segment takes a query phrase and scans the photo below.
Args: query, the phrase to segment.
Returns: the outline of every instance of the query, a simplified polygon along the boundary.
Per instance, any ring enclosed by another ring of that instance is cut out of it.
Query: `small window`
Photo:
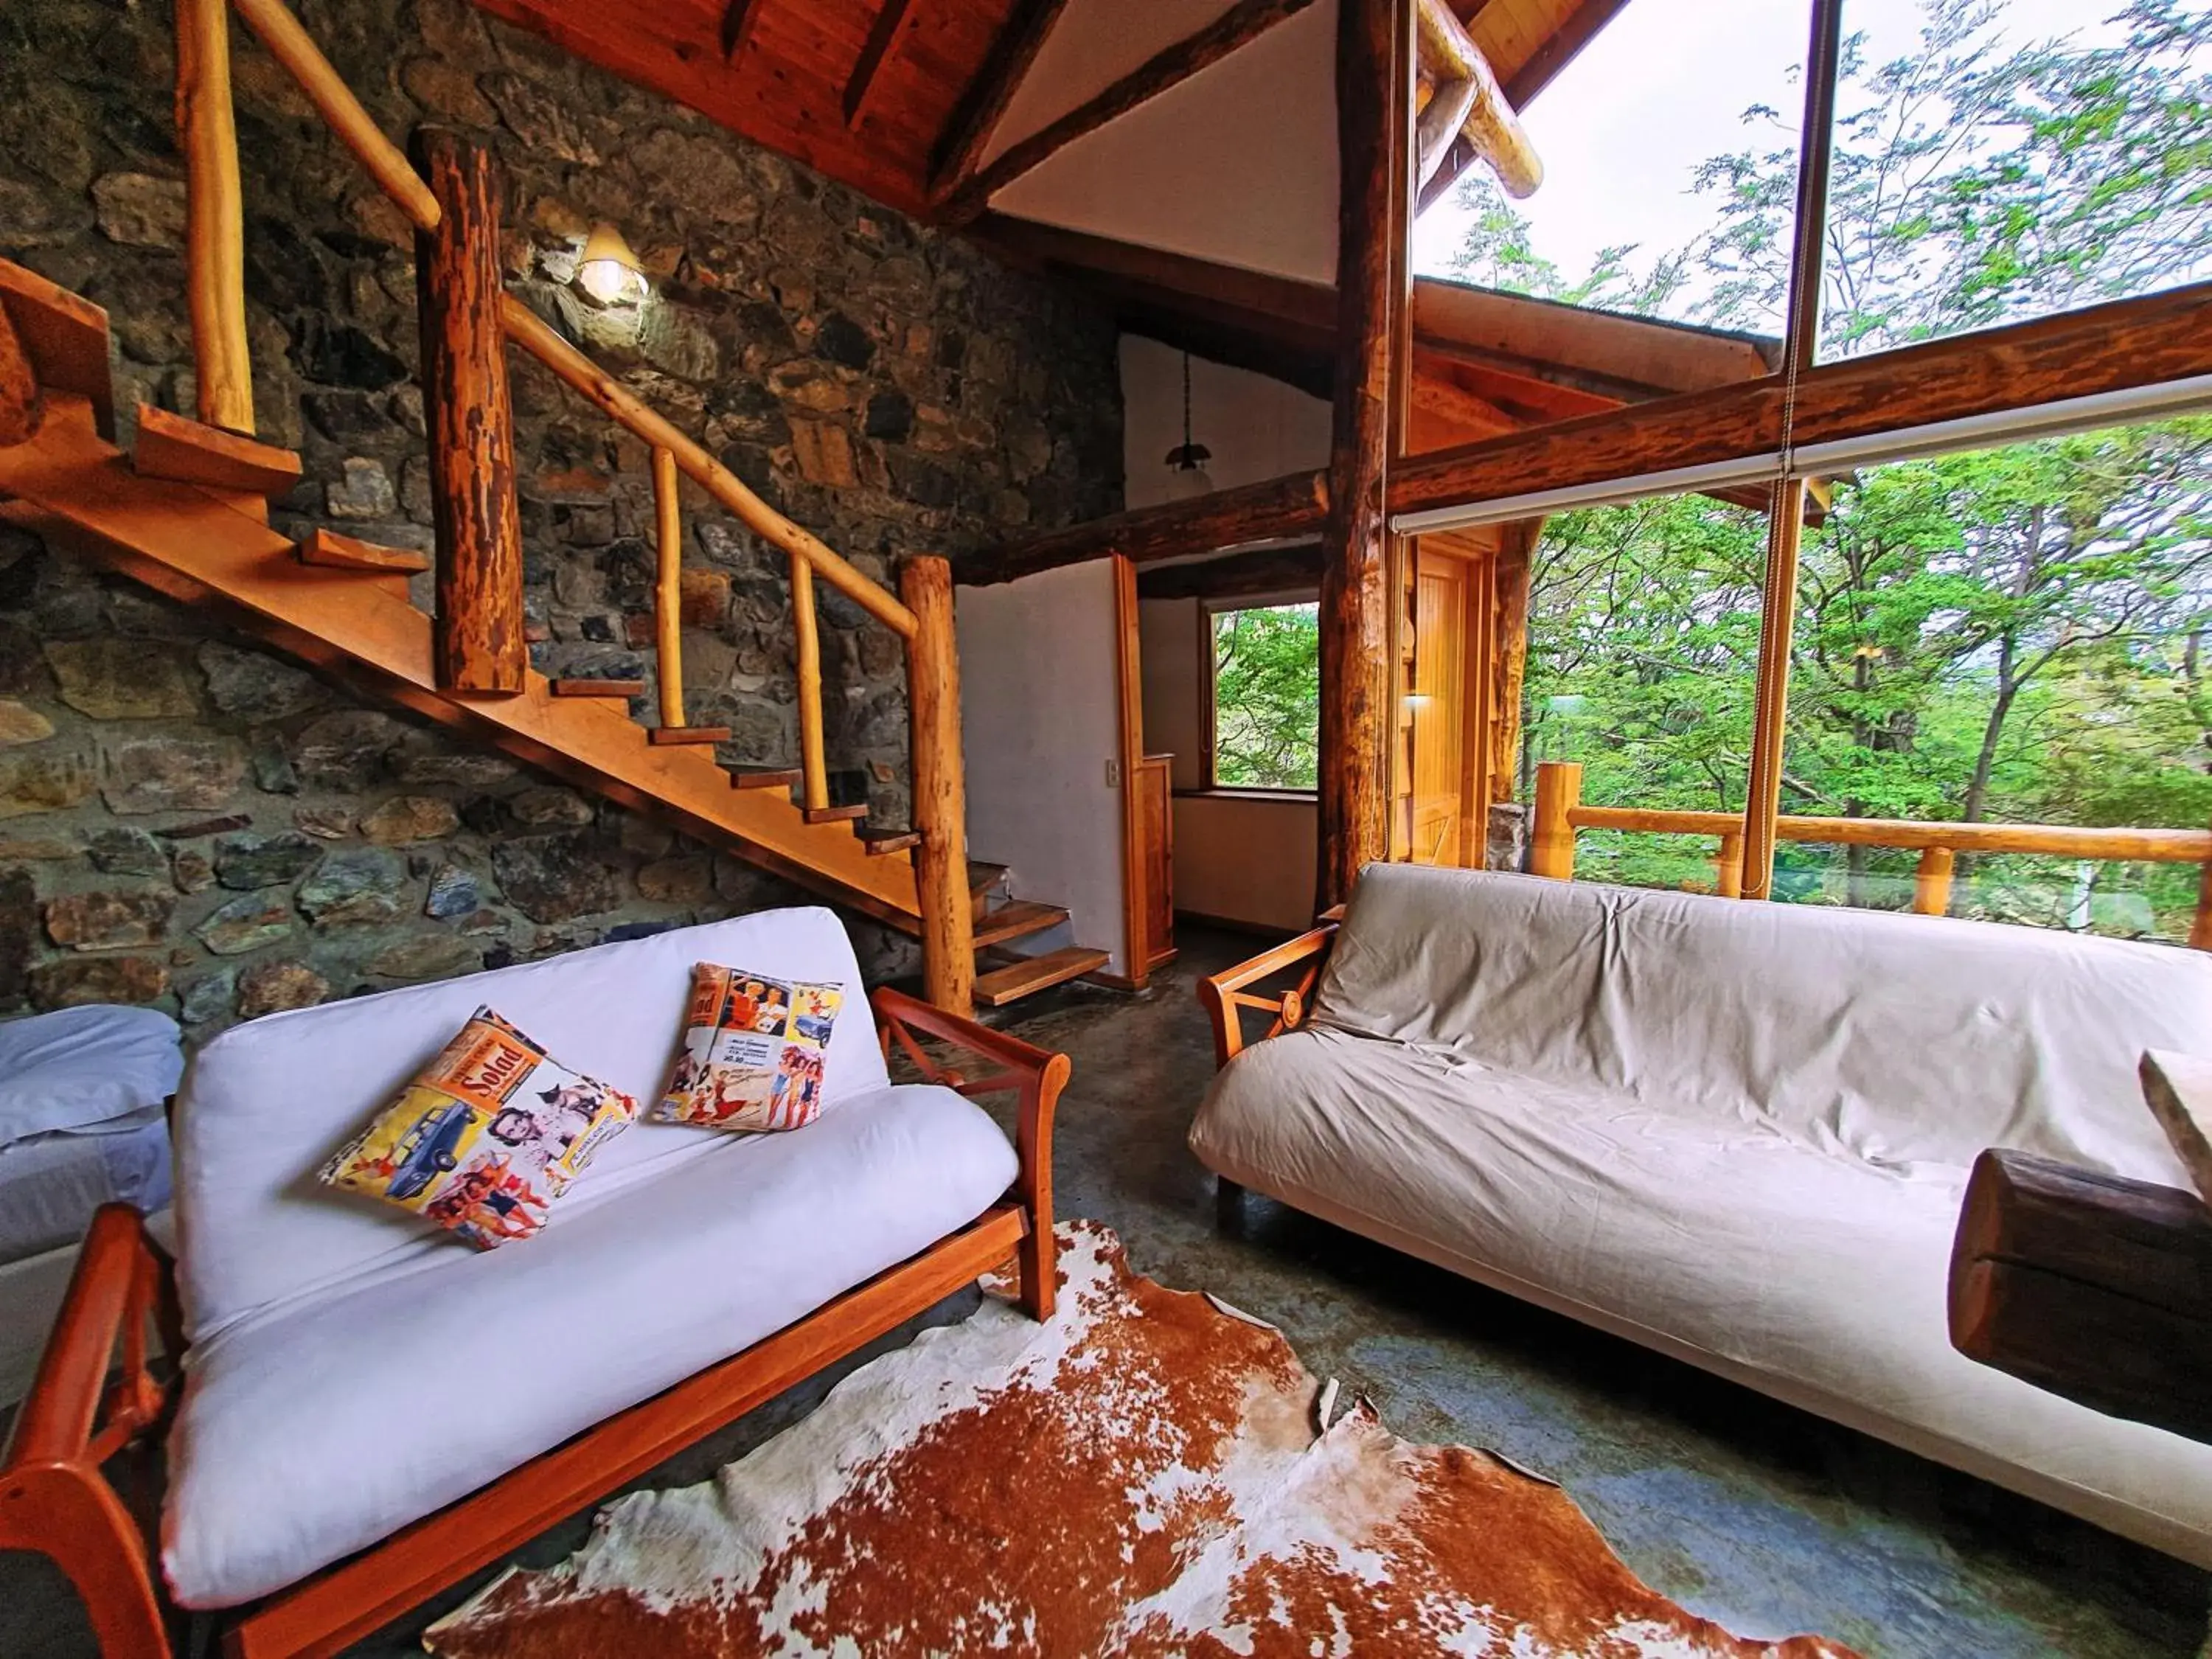
[[[1317,782],[1319,688],[1317,605],[1310,602],[1216,610],[1210,614],[1211,733],[1208,787],[1227,789],[1313,791]]]

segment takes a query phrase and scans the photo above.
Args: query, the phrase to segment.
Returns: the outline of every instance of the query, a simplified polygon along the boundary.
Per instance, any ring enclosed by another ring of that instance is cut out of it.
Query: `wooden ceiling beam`
[[[912,9],[914,0],[886,0],[872,25],[860,55],[842,91],[842,106],[847,127],[857,131],[866,112],[867,102],[879,74],[892,52]]]
[[[1139,574],[1138,592],[1140,599],[1215,599],[1297,592],[1318,587],[1322,556],[1318,541],[1284,547],[1259,549],[1210,558],[1155,566]]]
[[[983,66],[963,95],[935,148],[926,191],[935,198],[974,172],[981,155],[1068,0],[1018,0],[1015,10],[1000,33]]]
[[[956,226],[970,222],[985,210],[992,197],[1067,146],[1206,69],[1310,5],[1313,0],[1242,0],[1212,23],[1164,50],[1085,103],[1006,149],[988,165],[946,179],[941,193],[933,191],[932,204],[942,220]]]
[[[1794,441],[1805,447],[2212,374],[2212,282],[1813,368],[1798,377],[1795,397]],[[1676,397],[1422,457],[1401,465],[1389,478],[1389,506],[1394,514],[1450,507],[1522,493],[1599,483],[1770,452],[1781,444],[1785,385],[1781,376]]]
[[[1224,489],[1196,498],[1135,510],[988,550],[963,562],[957,578],[965,585],[987,585],[1117,553],[1140,565],[1165,559],[1317,535],[1327,512],[1328,491],[1326,473],[1310,471]]]

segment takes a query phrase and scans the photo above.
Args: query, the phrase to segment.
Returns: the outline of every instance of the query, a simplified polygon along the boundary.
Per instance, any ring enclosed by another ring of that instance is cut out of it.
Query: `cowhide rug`
[[[426,1634],[425,1647],[450,1659],[946,1655],[1131,1656],[1573,1656],[1850,1659],[1847,1649],[1808,1636],[1771,1644],[1741,1639],[1674,1605],[1635,1579],[1559,1487],[1482,1451],[1398,1440],[1363,1399],[1332,1413],[1337,1391],[1306,1372],[1281,1334],[1197,1294],[1170,1291],[1131,1273],[1111,1232],[1082,1222],[1062,1228],[1060,1311],[1040,1327],[994,1296],[966,1322],[933,1329],[846,1378],[810,1417],[701,1486],[619,1498],[576,1556],[548,1571],[512,1571]]]

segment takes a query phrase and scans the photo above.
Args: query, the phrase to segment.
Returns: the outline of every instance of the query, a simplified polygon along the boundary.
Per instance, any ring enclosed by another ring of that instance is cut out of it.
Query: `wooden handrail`
[[[2104,827],[1942,823],[1784,815],[1774,820],[1777,841],[1919,851],[1912,909],[1925,915],[1948,913],[1957,854],[2027,854],[2106,861],[2199,864],[2204,872],[2189,942],[2193,948],[2212,949],[2212,831]],[[1725,811],[1595,806],[1581,804],[1582,767],[1576,763],[1548,762],[1539,764],[1528,863],[1531,874],[1572,880],[1579,830],[1713,836],[1718,839],[1715,890],[1723,896],[1743,897],[1744,817]]]
[[[507,334],[574,388],[647,443],[668,449],[682,469],[757,535],[812,567],[816,573],[903,638],[912,638],[916,624],[912,611],[812,534],[768,505],[697,443],[627,390],[510,293],[505,298],[504,316]]]
[[[912,637],[915,622],[908,607],[805,530],[767,504],[699,445],[622,386],[510,294],[502,313],[507,334],[647,445],[671,450],[681,467],[753,532],[795,558],[803,559],[834,586],[905,639]],[[403,151],[390,140],[281,0],[231,0],[243,18],[299,85],[334,132],[419,230],[434,229],[441,216],[438,203]]]

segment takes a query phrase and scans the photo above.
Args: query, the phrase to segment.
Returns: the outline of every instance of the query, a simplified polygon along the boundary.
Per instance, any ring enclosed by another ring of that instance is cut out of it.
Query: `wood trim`
[[[988,550],[963,562],[960,580],[974,586],[1010,580],[1045,569],[1119,553],[1139,565],[1174,557],[1315,534],[1326,514],[1329,489],[1325,472],[1299,472],[1249,485],[1233,487],[1191,500],[1141,508]]]
[[[1121,781],[1122,893],[1122,978],[1128,988],[1142,989],[1149,979],[1149,896],[1144,854],[1139,772],[1145,759],[1139,596],[1135,566],[1124,556],[1112,557],[1116,655],[1117,727]]]
[[[1800,447],[2015,410],[2087,395],[2142,388],[2212,374],[2212,283],[2201,283],[2160,294],[1814,368],[1801,374],[1796,387],[1794,434]],[[1785,386],[1779,376],[1670,398],[1426,455],[1400,465],[1391,479],[1389,502],[1394,514],[1459,506],[1528,492],[1612,482],[1674,468],[1731,460],[1779,450]]]
[[[1017,0],[1016,9],[994,40],[989,57],[955,109],[939,143],[929,173],[927,193],[933,199],[957,189],[974,171],[1012,100],[1068,0]]]
[[[1197,992],[1213,1028],[1218,1066],[1225,1066],[1248,1045],[1240,1018],[1244,1009],[1256,1010],[1268,1015],[1271,1023],[1261,1041],[1296,1028],[1302,1021],[1339,925],[1330,921],[1273,947],[1222,973],[1200,979]],[[1249,994],[1246,988],[1292,967],[1304,969],[1297,984],[1267,997]]]
[[[1311,4],[1311,0],[1240,0],[1213,22],[1159,52],[1080,106],[1017,143],[963,179],[951,182],[945,194],[932,199],[941,219],[956,226],[970,222],[985,210],[992,197],[1073,143],[1202,71]]]
[[[900,40],[902,29],[906,27],[914,0],[885,0],[870,30],[860,57],[842,91],[842,107],[847,127],[858,131],[867,112],[868,102],[880,74]]]

